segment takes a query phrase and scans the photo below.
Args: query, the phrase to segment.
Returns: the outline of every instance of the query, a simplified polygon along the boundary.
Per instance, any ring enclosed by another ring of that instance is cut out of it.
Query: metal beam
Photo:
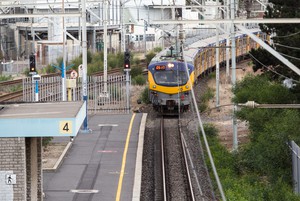
[[[236,25],[236,27],[242,31],[244,33],[250,36],[253,40],[259,44],[274,56],[277,58],[287,66],[299,75],[300,75],[300,69],[293,64],[272,48],[264,42],[259,38],[253,34],[248,30],[244,27],[240,25]]]
[[[259,23],[270,24],[268,23],[275,24],[283,24],[287,23],[289,24],[293,23],[297,24],[300,23],[300,18],[274,18],[270,19],[232,19],[234,20],[228,19],[208,20],[183,20],[179,21],[175,20],[154,20],[150,23],[153,24],[157,24],[155,25],[162,24],[170,24],[168,25],[175,24],[228,24],[232,23],[236,24],[251,23]]]
[[[16,3],[16,1],[12,0],[10,4],[7,4],[10,2],[8,1],[4,3],[8,3],[6,4],[2,4],[1,3],[0,8],[15,7],[29,7],[48,6],[52,5],[59,6],[63,3],[61,1],[52,2],[40,3],[36,3],[32,2],[30,4],[29,2],[25,4],[23,3]],[[65,5],[68,6],[74,6],[78,7],[78,5],[81,5],[81,1],[79,0],[78,1],[74,1],[64,2]],[[94,0],[95,1],[90,0],[85,2],[88,4],[91,3],[97,3],[102,2],[104,1]],[[57,8],[59,8],[58,6]]]
[[[28,18],[49,17],[80,17],[81,15],[81,13],[79,12],[76,12],[72,13],[43,13],[27,14],[0,14],[0,19],[17,18]]]

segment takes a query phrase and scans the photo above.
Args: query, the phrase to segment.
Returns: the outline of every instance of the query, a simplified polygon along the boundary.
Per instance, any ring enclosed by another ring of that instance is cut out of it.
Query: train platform
[[[81,201],[88,200],[92,201],[133,200],[140,200],[141,171],[142,165],[143,138],[147,114],[139,113],[132,114],[102,115],[89,116],[88,121],[88,128],[92,130],[92,133],[79,132],[59,166],[54,172],[43,172],[43,189],[45,201]],[[57,141],[69,140],[67,138],[57,138],[53,139]]]

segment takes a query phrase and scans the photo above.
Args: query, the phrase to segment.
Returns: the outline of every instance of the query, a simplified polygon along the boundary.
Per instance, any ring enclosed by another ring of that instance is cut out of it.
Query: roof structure
[[[31,103],[16,104],[0,105],[0,137],[36,137],[59,136],[76,136],[86,116],[86,103],[79,101],[81,102],[65,102]]]

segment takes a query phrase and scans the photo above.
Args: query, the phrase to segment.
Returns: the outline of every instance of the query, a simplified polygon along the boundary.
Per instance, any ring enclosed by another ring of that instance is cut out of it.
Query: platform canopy
[[[86,116],[86,104],[81,101],[79,102],[68,102],[34,103],[6,104],[0,104],[0,137],[38,137],[61,136],[76,136]]]

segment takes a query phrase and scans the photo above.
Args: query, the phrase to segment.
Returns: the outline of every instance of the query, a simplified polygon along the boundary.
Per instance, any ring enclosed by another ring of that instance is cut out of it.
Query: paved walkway
[[[142,137],[146,118],[145,114],[126,114],[122,115],[102,115],[89,117],[88,122],[88,126],[93,132],[89,134],[80,133],[74,140],[73,144],[68,152],[61,165],[55,172],[43,173],[43,190],[45,194],[44,200],[49,201],[93,201],[132,200],[134,198],[139,201],[140,180],[142,156],[142,149],[138,148],[143,145],[138,143],[143,141]],[[56,139],[54,140],[70,140],[67,138]]]

